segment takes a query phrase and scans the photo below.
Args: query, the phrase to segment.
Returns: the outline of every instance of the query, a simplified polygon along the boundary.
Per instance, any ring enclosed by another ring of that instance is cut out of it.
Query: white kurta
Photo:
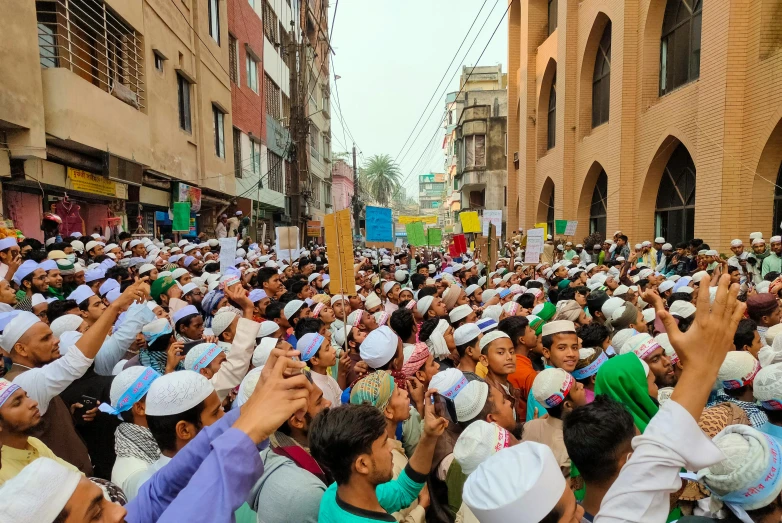
[[[644,434],[633,439],[633,454],[622,469],[618,477],[603,499],[600,510],[594,519],[594,523],[628,522],[664,523],[670,510],[669,495],[681,488],[680,469],[696,471],[715,464],[724,459],[724,455],[700,428],[694,418],[681,406],[673,400],[668,400],[660,409],[648,425]]]

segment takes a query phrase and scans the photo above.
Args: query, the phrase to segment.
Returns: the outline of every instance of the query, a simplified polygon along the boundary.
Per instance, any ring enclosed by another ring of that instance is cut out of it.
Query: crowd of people
[[[630,246],[622,232],[590,249],[547,239],[539,264],[524,264],[524,236],[512,237],[494,257],[478,251],[451,258],[440,249],[356,249],[352,276],[341,274],[342,289],[331,289],[327,249],[316,245],[284,260],[271,247],[245,237],[240,216],[220,219],[219,237],[240,234],[235,260],[222,270],[217,238],[159,239],[121,234],[115,238],[53,235],[47,242],[0,238],[0,351],[0,523],[297,522],[652,522],[681,521],[778,522],[782,517],[782,328],[779,297],[782,290],[782,238],[750,234],[751,253],[736,238],[729,259],[697,239],[673,246],[661,238]]]

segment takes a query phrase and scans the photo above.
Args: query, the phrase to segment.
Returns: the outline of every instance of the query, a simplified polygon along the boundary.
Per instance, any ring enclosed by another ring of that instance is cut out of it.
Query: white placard
[[[236,259],[237,241],[236,237],[219,238],[220,252],[219,258],[220,264],[220,272],[224,275],[228,267],[234,267],[235,257]]]
[[[544,245],[544,229],[540,228],[535,229],[529,229],[527,232],[527,238],[524,263],[533,264],[538,264],[540,261],[540,256],[542,253]]]
[[[578,225],[578,221],[567,221],[567,223],[565,231],[565,236],[574,236]]]
[[[275,234],[276,239],[275,250],[278,261],[286,260],[289,264],[297,260],[301,251],[299,232],[299,228],[295,226],[291,227],[275,227]]]
[[[502,235],[502,210],[484,210],[481,218],[482,226],[482,235],[488,238],[489,232],[489,224],[492,223],[495,225],[496,237],[501,239]]]
[[[401,238],[397,238],[396,240],[395,247],[398,248],[402,248],[403,244],[403,239]]]

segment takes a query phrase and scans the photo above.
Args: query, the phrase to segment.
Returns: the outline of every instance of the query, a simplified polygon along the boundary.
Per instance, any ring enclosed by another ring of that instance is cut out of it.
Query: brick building
[[[671,242],[696,236],[726,253],[732,237],[746,239],[751,231],[762,231],[766,237],[779,233],[782,210],[782,70],[782,0],[610,0],[512,0],[509,12],[508,161],[508,230],[558,219],[578,220],[578,240],[594,230],[610,234],[620,228],[634,242],[664,235]]]

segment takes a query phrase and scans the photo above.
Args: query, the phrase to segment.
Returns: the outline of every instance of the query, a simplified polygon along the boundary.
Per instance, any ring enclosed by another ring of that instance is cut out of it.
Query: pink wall
[[[332,195],[334,210],[337,211],[350,207],[352,199],[354,193],[354,189],[352,181],[346,179],[340,176],[341,177],[333,177],[332,182]]]
[[[43,216],[41,197],[40,195],[6,190],[3,195],[6,212],[6,217],[14,221],[14,225],[17,229],[21,230],[25,237],[38,239],[40,241],[44,241],[43,232],[40,227]]]

